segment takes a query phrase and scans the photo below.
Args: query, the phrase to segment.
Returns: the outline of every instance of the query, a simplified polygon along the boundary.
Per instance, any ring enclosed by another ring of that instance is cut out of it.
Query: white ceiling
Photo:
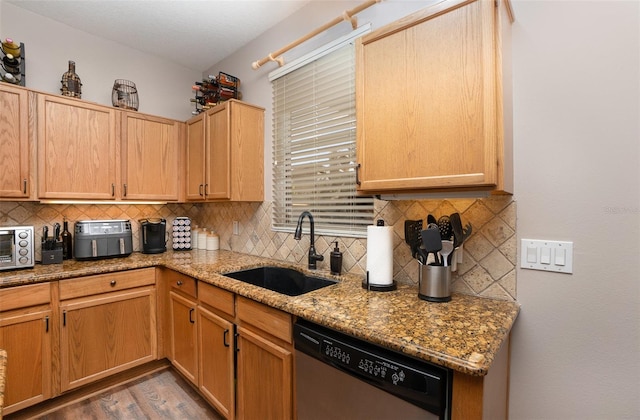
[[[296,11],[312,0],[3,0],[14,5],[88,33],[173,61],[193,70],[203,72]]]

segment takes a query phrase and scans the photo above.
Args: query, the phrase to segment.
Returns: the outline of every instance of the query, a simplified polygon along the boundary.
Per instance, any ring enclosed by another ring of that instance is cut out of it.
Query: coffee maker
[[[140,235],[141,247],[142,253],[149,254],[154,254],[166,252],[166,219],[152,218],[149,219],[143,219],[139,220],[141,230]]]

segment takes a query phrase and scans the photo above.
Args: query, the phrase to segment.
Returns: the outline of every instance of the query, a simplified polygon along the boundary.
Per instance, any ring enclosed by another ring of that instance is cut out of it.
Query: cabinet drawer
[[[198,295],[200,303],[210,306],[234,317],[234,295],[233,293],[219,288],[203,282],[200,282],[198,286]]]
[[[249,324],[288,343],[292,343],[292,324],[291,315],[287,313],[240,296],[238,296],[236,309],[238,317],[242,322]]]
[[[0,312],[21,308],[43,304],[50,303],[51,299],[50,288],[50,283],[43,283],[41,284],[27,285],[14,287],[0,290]]]
[[[175,272],[171,272],[169,279],[169,287],[173,290],[194,298],[198,297],[197,296],[196,280],[194,278]]]
[[[134,270],[111,273],[65,280],[59,281],[60,299],[62,300],[122,290],[142,286],[155,284],[155,268],[146,268],[144,269]]]

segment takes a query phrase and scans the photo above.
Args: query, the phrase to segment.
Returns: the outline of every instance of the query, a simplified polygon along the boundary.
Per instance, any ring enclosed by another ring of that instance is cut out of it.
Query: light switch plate
[[[521,268],[528,269],[555,272],[572,274],[573,270],[573,242],[544,240],[525,239],[521,239]]]

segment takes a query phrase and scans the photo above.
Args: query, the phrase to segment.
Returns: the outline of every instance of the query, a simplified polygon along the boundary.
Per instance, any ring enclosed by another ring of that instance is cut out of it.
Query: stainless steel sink
[[[270,290],[290,296],[296,296],[310,292],[336,283],[335,281],[313,276],[309,276],[294,269],[270,266],[255,268],[223,274],[228,277],[248,283]]]

